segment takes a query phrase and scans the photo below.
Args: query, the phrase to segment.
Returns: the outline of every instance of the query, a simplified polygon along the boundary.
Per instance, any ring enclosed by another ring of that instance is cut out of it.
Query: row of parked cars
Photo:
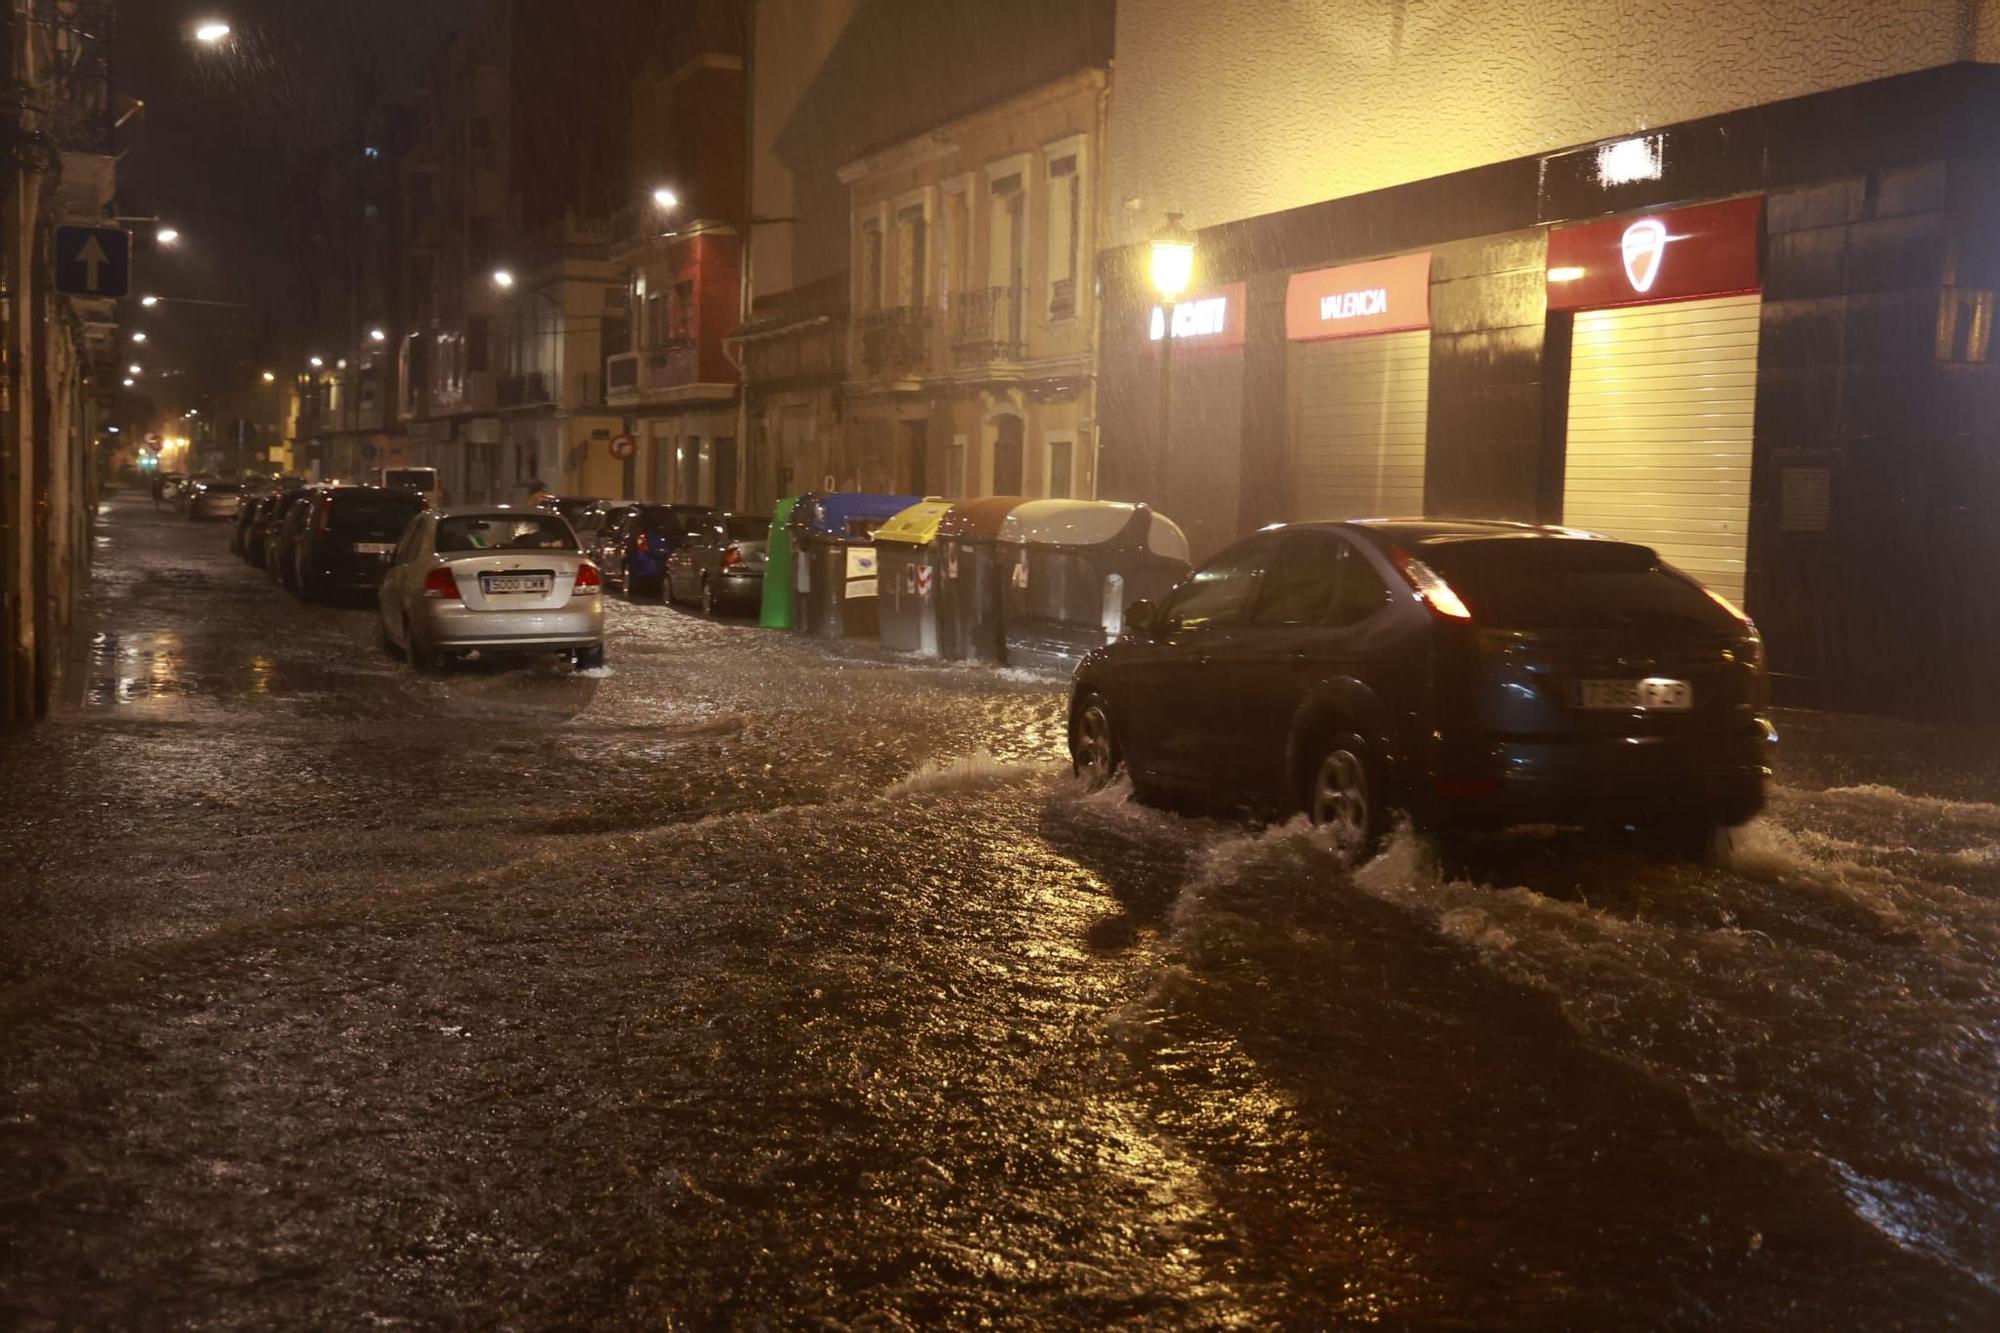
[[[698,605],[705,612],[754,604],[760,592],[769,520],[728,515],[703,506],[626,503],[587,497],[546,497],[533,506],[434,507],[426,492],[395,485],[294,485],[238,493],[230,548],[307,602],[357,594],[376,598],[385,643],[424,670],[466,653],[561,652],[581,670],[604,664],[603,596],[606,586]]]

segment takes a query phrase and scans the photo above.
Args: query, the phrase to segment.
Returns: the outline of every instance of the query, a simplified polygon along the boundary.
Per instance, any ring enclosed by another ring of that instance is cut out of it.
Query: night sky
[[[286,203],[298,180],[319,152],[359,143],[363,115],[376,100],[410,92],[456,28],[464,26],[478,0],[144,0],[120,3],[112,83],[117,92],[146,103],[137,145],[120,163],[120,212],[158,217],[180,229],[184,239],[173,251],[154,251],[151,223],[136,223],[135,293],[242,303],[246,309],[173,304],[145,312],[131,302],[126,327],[147,329],[147,389],[163,410],[191,406],[292,350],[314,332],[298,326],[299,270],[313,262],[312,246]],[[234,35],[221,49],[201,45],[192,36],[197,22],[213,18],[229,23]]]

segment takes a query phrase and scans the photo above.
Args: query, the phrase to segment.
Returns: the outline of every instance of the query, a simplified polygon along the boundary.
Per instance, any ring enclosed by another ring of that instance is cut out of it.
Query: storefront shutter
[[[1290,354],[1291,422],[1291,517],[1296,520],[1420,516],[1423,512],[1425,447],[1430,354],[1428,330],[1293,343]]]
[[[1564,508],[1565,524],[1652,546],[1665,560],[1733,599],[1742,599],[1746,565],[1760,297],[1746,296],[1579,312],[1575,318],[1569,402]]]

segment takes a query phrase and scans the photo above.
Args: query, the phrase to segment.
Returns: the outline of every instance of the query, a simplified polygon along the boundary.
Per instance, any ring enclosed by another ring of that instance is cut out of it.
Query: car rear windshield
[[[1649,548],[1626,543],[1558,537],[1522,537],[1434,542],[1418,547],[1418,556],[1445,579],[1482,625],[1516,630],[1634,628],[1700,631],[1730,631],[1739,623],[1689,579],[1664,567]]]
[[[768,540],[772,520],[767,516],[752,516],[732,515],[727,518],[727,530],[729,538],[734,541],[761,541]]]
[[[203,484],[205,493],[216,494],[226,494],[239,493],[244,489],[240,484],[231,482],[211,482]]]
[[[576,551],[577,547],[570,528],[558,515],[525,513],[502,515],[465,515],[443,518],[437,525],[436,550],[441,554],[473,553],[494,550]]]
[[[383,473],[384,485],[395,488],[422,491],[429,491],[435,488],[437,475],[434,469],[389,469]]]
[[[377,540],[395,540],[421,508],[420,501],[412,496],[378,494],[374,495],[336,495],[331,498],[327,527],[330,531],[347,536]]]

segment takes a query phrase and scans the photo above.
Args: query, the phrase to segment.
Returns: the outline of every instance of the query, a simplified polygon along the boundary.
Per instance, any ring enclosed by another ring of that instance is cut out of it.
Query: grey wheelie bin
[[[898,513],[875,533],[878,564],[878,603],[881,642],[892,650],[933,657],[938,655],[938,579],[942,562],[935,542],[940,522],[952,506],[948,501],[930,497]]]
[[[996,663],[1006,660],[1001,591],[1003,582],[999,543],[1002,525],[1008,514],[1027,501],[1018,496],[995,496],[963,501],[952,506],[940,522],[935,542],[941,563],[938,585],[937,625],[940,654],[944,659]]]
[[[1045,500],[1024,502],[1005,517],[999,541],[1004,580],[1002,596],[1007,662],[1024,667],[1068,671],[1086,653],[1117,638],[1123,629],[1125,606],[1140,599],[1157,599],[1189,572],[1189,547],[1182,529],[1147,506],[1115,501]]]
[[[820,492],[801,496],[788,521],[793,549],[795,604],[794,627],[805,634],[828,638],[875,638],[878,624],[875,530],[922,497],[858,492]]]

